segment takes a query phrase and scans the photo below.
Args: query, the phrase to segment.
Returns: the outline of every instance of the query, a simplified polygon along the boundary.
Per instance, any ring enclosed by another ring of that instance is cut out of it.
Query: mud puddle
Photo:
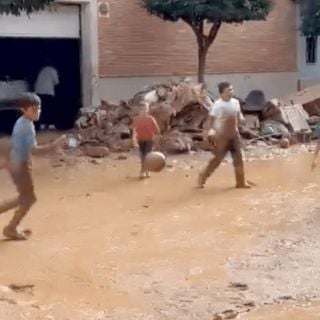
[[[52,168],[47,160],[36,159],[35,171],[39,202],[24,222],[27,227],[32,227],[34,236],[27,243],[0,242],[1,256],[5,258],[0,271],[1,284],[32,285],[32,294],[23,292],[0,292],[0,318],[9,320],[36,319],[56,320],[153,319],[216,319],[220,315],[226,317],[240,316],[244,319],[271,319],[292,319],[306,313],[310,320],[317,316],[318,280],[317,272],[319,251],[317,230],[320,226],[317,216],[318,208],[320,172],[311,173],[309,168],[310,160],[308,155],[286,155],[287,158],[270,161],[254,161],[247,164],[248,179],[258,185],[252,190],[235,190],[232,168],[227,162],[210,180],[205,190],[194,189],[198,172],[206,158],[201,156],[175,157],[170,159],[171,167],[146,182],[138,182],[135,178],[137,171],[137,160],[131,157],[126,161],[105,160],[99,165],[86,164],[73,167]],[[1,199],[11,195],[14,190],[5,173],[0,171],[1,187]],[[1,228],[9,220],[8,214],[0,217]]]

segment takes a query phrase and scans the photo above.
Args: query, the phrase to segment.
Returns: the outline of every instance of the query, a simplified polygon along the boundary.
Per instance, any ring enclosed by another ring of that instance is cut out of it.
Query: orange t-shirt
[[[137,136],[137,139],[141,141],[148,141],[153,140],[153,139],[157,132],[157,125],[156,121],[152,116],[148,115],[139,115],[134,118],[133,123],[133,128],[136,132]]]

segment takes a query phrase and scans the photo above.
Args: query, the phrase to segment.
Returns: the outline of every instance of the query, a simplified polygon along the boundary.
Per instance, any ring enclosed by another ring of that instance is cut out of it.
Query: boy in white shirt
[[[204,187],[207,180],[212,173],[217,169],[228,152],[230,151],[232,157],[236,180],[236,188],[249,188],[249,185],[245,182],[244,167],[241,146],[241,138],[238,129],[238,124],[244,121],[244,118],[242,114],[239,101],[233,98],[233,89],[232,84],[225,82],[219,84],[219,91],[221,98],[214,102],[210,110],[210,129],[208,132],[208,139],[214,148],[214,158],[209,162],[207,166],[200,174],[198,183],[200,188]]]

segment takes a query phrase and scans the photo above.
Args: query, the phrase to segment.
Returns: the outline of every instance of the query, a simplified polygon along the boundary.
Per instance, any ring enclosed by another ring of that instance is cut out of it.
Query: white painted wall
[[[306,61],[306,41],[305,37],[301,36],[300,32],[299,31],[298,38],[298,62],[299,76],[301,80],[312,80],[312,79],[320,81],[320,38],[318,39],[317,56],[317,62],[314,64],[307,64]]]
[[[82,43],[81,41],[82,48],[82,83],[83,105],[85,107],[97,107],[100,103],[98,85],[99,73],[99,60],[98,29],[97,9],[97,5],[96,0],[90,0],[90,3],[83,3],[81,6],[82,9],[81,14]]]
[[[81,52],[82,59],[81,63],[82,81],[83,107],[94,107],[98,106],[100,102],[99,91],[99,54],[98,29],[97,0],[58,0],[58,3],[63,4],[76,4],[81,6],[81,43],[82,47]]]
[[[20,16],[7,15],[1,16],[0,23],[0,37],[23,37],[46,38],[80,38],[80,7],[77,5],[69,6],[61,5],[59,6],[53,6],[50,10],[34,13],[29,16],[23,14]]]
[[[206,82],[210,91],[217,95],[217,84],[222,81],[228,81],[232,83],[238,96],[244,99],[250,91],[256,89],[263,90],[267,99],[276,98],[280,98],[288,95],[297,90],[297,84],[298,74],[295,72],[288,72],[286,73],[267,73],[245,74],[210,75],[206,75]],[[114,77],[112,78],[100,78],[99,85],[99,91],[101,99],[117,101],[122,99],[126,100],[132,97],[136,93],[141,90],[146,86],[158,83],[162,83],[171,79],[181,79],[181,77]]]
[[[298,74],[300,82],[302,87],[310,86],[320,82],[320,36],[318,40],[317,55],[317,62],[314,64],[307,64],[306,59],[306,38],[300,33],[299,27],[301,24],[301,18],[299,10],[297,10],[297,39],[298,51],[298,70],[299,74]]]

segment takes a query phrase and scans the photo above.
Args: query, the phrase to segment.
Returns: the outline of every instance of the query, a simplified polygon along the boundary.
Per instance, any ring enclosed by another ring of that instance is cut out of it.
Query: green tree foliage
[[[223,23],[241,23],[245,21],[258,20],[265,20],[271,9],[272,5],[272,0],[138,0],[140,3],[149,13],[157,16],[164,20],[175,22],[181,20],[188,24],[192,29],[196,36],[198,45],[198,78],[199,82],[204,82],[204,78],[206,63],[206,57],[209,49],[216,38],[219,31]]]
[[[300,27],[302,32],[304,36],[309,37],[315,37],[320,36],[320,0],[298,0],[294,2],[296,2],[300,4],[300,9],[302,20],[301,26]]]
[[[42,10],[48,5],[49,5],[55,1],[56,0],[0,0],[0,15],[3,14],[8,14],[19,15],[23,12],[26,12],[28,15],[32,12]]]

